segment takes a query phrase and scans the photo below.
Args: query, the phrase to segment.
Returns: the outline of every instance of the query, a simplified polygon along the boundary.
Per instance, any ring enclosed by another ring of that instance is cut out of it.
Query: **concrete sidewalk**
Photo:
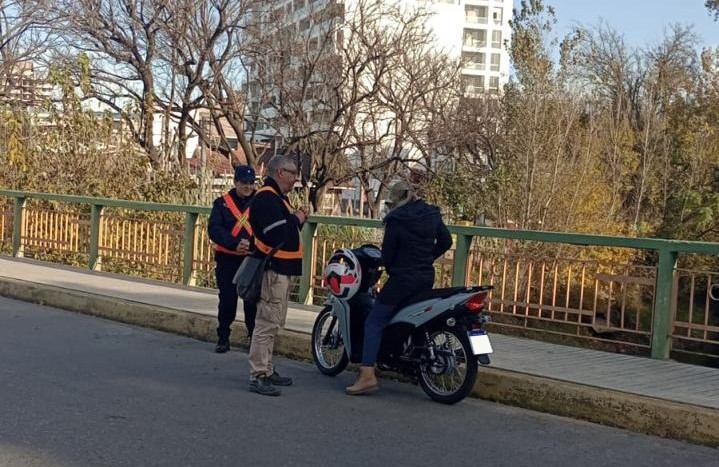
[[[482,367],[474,395],[487,399],[565,416],[579,418],[651,434],[719,446],[719,369],[683,364],[558,345],[497,334],[492,334],[494,351],[491,367]],[[0,257],[0,295],[44,304],[213,341],[217,300],[215,291],[131,278],[103,273],[94,273],[47,263]],[[287,326],[278,343],[279,353],[305,359],[310,357],[309,337],[316,312],[314,308],[295,305],[288,313]],[[240,343],[242,326],[238,325],[234,337]]]

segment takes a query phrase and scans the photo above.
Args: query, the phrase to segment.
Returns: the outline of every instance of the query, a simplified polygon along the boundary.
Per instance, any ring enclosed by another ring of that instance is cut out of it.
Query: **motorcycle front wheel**
[[[323,309],[318,315],[315,321],[312,332],[312,351],[314,363],[320,372],[329,376],[335,376],[343,371],[347,367],[349,360],[344,345],[342,336],[339,329],[339,324],[336,317],[333,312],[332,308],[328,306]]]
[[[427,395],[435,401],[446,404],[454,404],[464,399],[471,391],[476,381],[478,370],[478,362],[472,350],[466,331],[461,327],[447,327],[437,330],[430,331],[427,346],[433,348],[434,356],[433,358],[427,349],[425,356],[419,366],[419,384]]]

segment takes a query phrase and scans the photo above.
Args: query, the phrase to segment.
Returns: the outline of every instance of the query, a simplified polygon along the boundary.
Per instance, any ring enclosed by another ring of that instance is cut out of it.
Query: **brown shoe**
[[[355,395],[368,394],[376,391],[379,389],[378,382],[375,375],[375,371],[374,367],[366,366],[361,366],[360,368],[359,375],[356,381],[353,385],[346,387],[346,393],[349,395]]]

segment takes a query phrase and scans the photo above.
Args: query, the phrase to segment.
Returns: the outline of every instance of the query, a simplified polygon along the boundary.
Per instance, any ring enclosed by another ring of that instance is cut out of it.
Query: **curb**
[[[719,410],[689,404],[685,404],[613,390],[563,381],[506,370],[501,370],[485,367],[473,391],[473,396],[505,404],[566,417],[583,420],[646,434],[711,446],[719,448]]]
[[[584,420],[642,433],[712,446],[719,446],[719,410],[626,393],[621,391],[600,388],[483,366],[480,377],[472,392],[474,397],[561,416]],[[215,337],[215,317],[127,300],[3,277],[0,280],[0,295],[10,298],[54,307],[212,342]],[[278,337],[275,352],[286,357],[303,360],[311,360],[310,336],[304,333],[283,329]],[[234,323],[231,344],[240,347],[247,341],[243,324]]]

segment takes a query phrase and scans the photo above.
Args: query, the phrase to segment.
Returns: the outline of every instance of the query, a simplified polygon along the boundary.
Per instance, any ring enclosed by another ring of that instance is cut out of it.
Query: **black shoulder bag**
[[[279,248],[281,248],[284,243],[272,249],[269,254],[262,258],[251,256],[245,257],[237,271],[232,281],[236,285],[237,295],[244,300],[251,302],[256,302],[260,297],[262,282],[267,266],[268,262]]]

